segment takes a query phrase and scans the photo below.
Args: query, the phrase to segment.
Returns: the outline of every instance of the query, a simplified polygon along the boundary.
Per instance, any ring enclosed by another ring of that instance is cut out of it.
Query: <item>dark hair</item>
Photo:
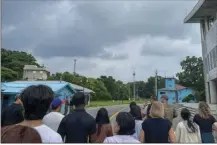
[[[76,107],[80,105],[85,105],[85,94],[82,92],[76,92],[74,96],[73,96],[71,101],[71,105],[75,105]]]
[[[135,132],[135,121],[131,114],[126,112],[121,112],[117,115],[116,120],[117,124],[119,125],[120,129],[118,133],[118,135],[133,135]]]
[[[151,118],[150,113],[151,105],[153,104],[148,104],[147,109],[147,118]]]
[[[137,105],[133,105],[135,106],[132,106],[131,110],[131,114],[134,118],[134,119],[138,120],[142,120],[141,108]]]
[[[136,102],[131,102],[129,106],[131,110],[132,106],[137,105]]]
[[[42,143],[41,137],[40,136],[38,132],[33,128],[25,126],[19,125],[13,125],[11,126],[7,126],[2,128],[1,131],[1,143]]]
[[[196,132],[197,130],[197,129],[193,123],[190,119],[191,114],[189,110],[186,108],[185,108],[181,110],[181,115],[182,119],[187,121],[187,124],[189,128],[190,128],[192,132]]]
[[[96,123],[98,126],[97,135],[99,135],[101,131],[101,128],[103,124],[107,124],[110,123],[109,116],[108,115],[108,111],[104,108],[100,108],[98,112],[97,111],[96,120],[95,118]]]
[[[54,97],[54,93],[50,87],[43,85],[32,85],[23,90],[20,96],[22,103],[23,101],[24,111],[25,109],[24,118],[27,120],[38,120],[43,119],[43,118],[46,114]]]

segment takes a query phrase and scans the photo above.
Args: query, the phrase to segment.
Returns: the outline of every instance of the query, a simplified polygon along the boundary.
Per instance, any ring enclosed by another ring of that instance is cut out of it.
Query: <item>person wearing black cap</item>
[[[96,141],[96,123],[94,118],[86,112],[84,108],[85,106],[85,97],[84,93],[80,92],[77,92],[72,98],[71,105],[75,106],[75,109],[71,111],[68,115],[63,118],[60,124],[57,132],[60,134],[65,141],[65,143],[86,143],[90,142],[92,143]]]
[[[62,101],[58,98],[57,98],[53,100],[51,104],[51,108],[52,110],[49,114],[45,115],[42,121],[43,123],[52,129],[57,132],[57,130],[59,126],[60,123],[64,117],[65,116],[60,113],[61,109]]]
[[[21,102],[20,98],[18,94],[15,98],[15,102],[9,106],[8,106],[4,109],[2,110],[1,117],[1,127],[10,125],[17,124],[23,121],[24,119],[24,114],[23,116],[24,110],[22,104],[22,100]]]

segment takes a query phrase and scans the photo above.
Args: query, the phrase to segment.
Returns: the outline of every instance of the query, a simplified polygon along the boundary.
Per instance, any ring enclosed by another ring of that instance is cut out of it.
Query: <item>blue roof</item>
[[[58,81],[16,81],[12,82],[8,82],[0,84],[2,85],[1,87],[2,93],[20,93],[22,90],[31,85],[37,85],[41,84],[49,86],[55,93],[62,89],[63,88],[67,86],[73,90],[74,92],[74,90],[68,82],[60,81],[62,82]]]

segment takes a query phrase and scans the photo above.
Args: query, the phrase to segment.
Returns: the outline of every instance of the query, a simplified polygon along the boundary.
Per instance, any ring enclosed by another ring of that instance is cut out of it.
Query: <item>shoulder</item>
[[[38,127],[35,127],[36,131],[37,130],[41,137],[43,142],[48,143],[61,143],[63,142],[61,136],[56,132],[52,130],[52,129],[45,125],[42,125]]]
[[[180,121],[177,125],[177,128],[183,128],[184,126],[184,124],[182,120],[181,123]]]

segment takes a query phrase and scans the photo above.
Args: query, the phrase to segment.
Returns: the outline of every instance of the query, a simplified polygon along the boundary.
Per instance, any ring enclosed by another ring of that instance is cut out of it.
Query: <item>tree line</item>
[[[92,94],[92,100],[125,100],[133,97],[133,82],[129,82],[125,83],[120,80],[117,80],[111,76],[101,76],[98,78],[93,78],[84,76],[77,74],[73,74],[69,72],[58,72],[54,74],[48,74],[48,80],[61,80],[69,82],[93,90],[95,93]],[[35,65],[40,66],[34,56],[25,52],[21,51],[16,51],[2,48],[1,51],[2,62],[1,69],[1,78],[2,82],[6,81],[10,81],[21,80],[23,75],[23,69],[24,65]],[[205,99],[204,87],[203,68],[202,58],[200,57],[198,58],[194,56],[192,57],[187,56],[185,60],[183,60],[180,64],[182,68],[182,72],[178,72],[176,76],[177,78],[176,82],[183,86],[190,87],[196,90],[195,95],[197,95],[197,99],[201,100]],[[137,98],[150,98],[151,95],[154,95],[155,89],[155,76],[150,76],[146,81],[140,80],[142,81],[136,81],[135,84],[136,87],[135,92]],[[164,88],[165,84],[164,77],[158,75],[158,88]]]

